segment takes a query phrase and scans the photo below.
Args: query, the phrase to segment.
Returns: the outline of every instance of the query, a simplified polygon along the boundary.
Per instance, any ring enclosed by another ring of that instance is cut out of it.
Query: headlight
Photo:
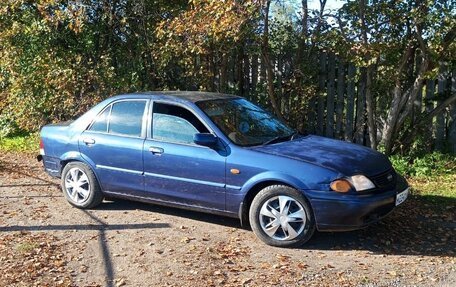
[[[349,191],[353,188],[357,191],[362,191],[372,189],[376,186],[372,183],[373,182],[363,175],[356,175],[350,177],[338,179],[331,182],[330,186],[332,190],[337,192],[344,193],[348,192]]]
[[[356,190],[358,191],[362,191],[375,188],[375,186],[372,182],[372,181],[367,178],[366,176],[362,175],[356,175],[354,176],[348,178],[348,179]]]

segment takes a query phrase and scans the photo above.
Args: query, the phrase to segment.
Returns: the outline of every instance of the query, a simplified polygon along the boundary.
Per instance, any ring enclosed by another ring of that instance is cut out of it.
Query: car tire
[[[265,188],[260,191],[253,200],[249,212],[249,219],[251,227],[256,236],[269,245],[279,247],[295,247],[300,246],[307,242],[312,236],[315,230],[315,219],[310,205],[302,193],[293,188],[283,185],[273,185]]]
[[[86,209],[92,208],[100,204],[103,200],[103,195],[100,187],[95,175],[90,167],[84,163],[80,162],[69,162],[64,168],[62,172],[61,183],[63,193],[68,202],[77,208]]]

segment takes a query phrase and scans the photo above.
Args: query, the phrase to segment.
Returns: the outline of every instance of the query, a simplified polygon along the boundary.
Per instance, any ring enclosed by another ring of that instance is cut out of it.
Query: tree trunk
[[[301,3],[302,3],[301,7],[302,11],[302,17],[301,21],[302,29],[302,35],[301,39],[304,39],[304,46],[307,39],[308,31],[308,5],[307,0],[302,0]]]
[[[367,63],[366,75],[365,92],[365,96],[367,115],[367,123],[369,138],[370,145],[372,149],[376,150],[377,148],[376,127],[374,118],[375,118],[374,112],[375,112],[374,100],[371,92],[372,74],[372,66],[370,63],[371,57],[369,53],[365,56],[365,60]],[[359,12],[361,21],[363,43],[367,49],[369,45],[367,34],[367,26],[365,16],[365,12],[366,0],[360,0]]]
[[[412,122],[416,122],[416,117],[421,115],[422,111],[422,101],[423,103],[422,94],[422,90],[421,88],[418,92],[416,102],[415,100],[411,114],[411,116]],[[419,68],[421,65],[422,61],[422,57],[419,55],[417,55],[415,61],[415,72],[414,74],[415,78],[417,76],[419,72]]]
[[[284,121],[284,120],[277,102],[274,89],[274,81],[273,68],[272,64],[270,60],[269,49],[269,11],[271,0],[266,0],[263,8],[264,16],[264,29],[261,50],[262,50],[262,54],[266,68],[267,86],[267,90],[268,94],[273,110],[276,115],[280,120]]]
[[[450,97],[446,99],[442,102],[435,108],[424,116],[419,120],[417,122],[414,126],[410,128],[408,133],[404,133],[401,142],[403,142],[405,147],[406,146],[410,146],[412,144],[413,140],[417,134],[421,131],[422,131],[423,127],[437,115],[443,111],[447,106],[451,106],[454,103],[456,103],[456,93],[453,93]]]
[[[409,57],[413,49],[409,46],[404,53],[396,75],[396,79],[395,86],[393,92],[393,97],[387,116],[386,120],[384,124],[382,136],[382,142],[385,147],[385,152],[388,156],[391,152],[393,144],[393,137],[395,130],[397,121],[401,107],[402,93],[402,88],[401,77],[404,70]]]

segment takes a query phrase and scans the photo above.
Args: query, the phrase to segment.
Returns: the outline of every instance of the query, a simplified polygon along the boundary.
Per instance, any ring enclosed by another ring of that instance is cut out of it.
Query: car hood
[[[295,140],[262,146],[256,146],[252,148],[256,151],[303,161],[334,170],[349,176],[356,174],[363,174],[369,176],[376,175],[391,169],[391,163],[385,155],[366,147],[344,141],[331,139],[319,136],[310,135],[308,136],[300,137]]]

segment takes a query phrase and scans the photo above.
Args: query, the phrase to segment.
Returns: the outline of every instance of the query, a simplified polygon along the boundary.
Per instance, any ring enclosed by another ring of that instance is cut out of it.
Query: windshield
[[[242,98],[230,99],[213,100],[197,102],[196,105],[203,110],[226,136],[237,145],[244,146],[251,146],[275,142],[282,140],[290,139],[295,133],[295,131],[281,122],[269,113],[250,102]]]

